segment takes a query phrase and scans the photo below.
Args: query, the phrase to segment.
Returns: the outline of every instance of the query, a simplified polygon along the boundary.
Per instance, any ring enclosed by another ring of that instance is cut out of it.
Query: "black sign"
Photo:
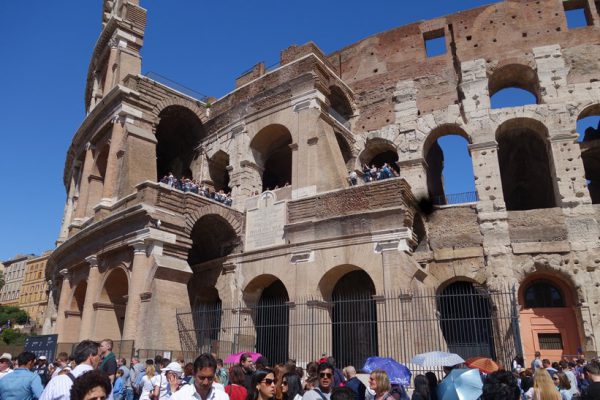
[[[24,346],[24,351],[29,351],[34,353],[37,357],[44,356],[46,357],[49,363],[54,361],[57,344],[57,335],[55,334],[53,335],[49,335],[31,336],[26,338]]]

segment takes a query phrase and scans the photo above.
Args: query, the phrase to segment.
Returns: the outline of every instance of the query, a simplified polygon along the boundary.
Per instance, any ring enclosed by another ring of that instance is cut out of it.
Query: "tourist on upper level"
[[[357,184],[357,179],[358,177],[356,171],[352,170],[350,171],[349,172],[348,179],[351,186],[356,186]]]

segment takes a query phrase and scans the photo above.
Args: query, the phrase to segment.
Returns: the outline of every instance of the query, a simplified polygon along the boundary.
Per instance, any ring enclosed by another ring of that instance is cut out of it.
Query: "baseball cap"
[[[170,371],[174,372],[179,375],[183,374],[183,370],[181,366],[178,362],[170,362],[164,369],[165,372]]]
[[[12,361],[12,355],[9,353],[4,353],[0,356],[0,360],[5,360]]]
[[[37,358],[40,360],[47,360],[47,357],[43,355]]]

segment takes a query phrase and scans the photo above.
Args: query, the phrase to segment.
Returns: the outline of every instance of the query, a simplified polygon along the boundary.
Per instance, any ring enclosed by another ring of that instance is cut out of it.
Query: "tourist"
[[[154,386],[151,380],[157,375],[154,363],[150,364],[146,363],[147,366],[144,375],[142,375],[141,382],[139,387],[140,395],[139,400],[150,400],[150,394],[154,392]]]
[[[118,369],[116,358],[112,351],[113,345],[113,341],[110,339],[105,339],[100,342],[100,349],[101,363],[99,369],[107,374],[112,384],[114,382],[116,370]]]
[[[430,394],[429,381],[424,375],[420,374],[414,377],[414,390],[412,395],[411,400],[430,400],[431,398]]]
[[[239,365],[235,365],[230,368],[229,373],[229,383],[225,387],[225,391],[229,396],[230,400],[246,400],[247,395],[248,391],[246,389],[244,385],[245,378],[245,374],[243,368]]]
[[[318,385],[311,390],[306,391],[303,396],[303,400],[329,400],[333,383],[334,366],[326,362],[325,362],[318,365],[317,374],[318,381]]]
[[[103,400],[107,398],[111,392],[111,385],[108,377],[103,371],[91,371],[81,375],[73,381],[72,387],[70,389],[70,400]]]
[[[552,377],[553,381],[560,393],[562,400],[571,400],[573,396],[571,389],[571,385],[567,376],[564,372],[560,371],[555,373]]]
[[[585,365],[583,369],[584,373],[585,379],[588,383],[586,392],[582,395],[582,400],[600,400],[600,363],[596,361],[592,361]]]
[[[112,395],[114,400],[122,400],[124,399],[125,391],[124,378],[123,380],[124,375],[124,371],[122,369],[118,369],[115,374],[115,380],[114,385],[112,391]]]
[[[281,384],[283,397],[283,400],[301,400],[304,393],[301,383],[300,378],[295,372],[288,372],[283,376]]]
[[[59,353],[56,359],[55,364],[56,367],[54,371],[51,376],[51,378],[53,378],[61,374],[70,371],[69,360],[69,358],[68,353],[64,352],[60,352],[62,353]]]
[[[384,370],[378,369],[371,372],[369,379],[369,388],[367,391],[366,398],[370,400],[391,400],[392,395],[390,394],[391,388],[391,384],[389,378],[387,374]]]
[[[356,369],[352,366],[348,366],[343,369],[343,373],[346,378],[346,383],[345,387],[349,388],[354,394],[354,400],[364,400],[366,387],[358,378],[356,375]]]
[[[275,375],[273,371],[269,369],[263,370],[257,370],[253,375],[251,384],[252,386],[252,390],[248,392],[247,400],[274,400],[276,382]]]
[[[201,399],[202,400],[229,400],[228,395],[223,391],[215,389],[212,384],[215,378],[217,366],[216,359],[210,354],[206,353],[201,355],[195,360],[193,368],[194,378],[193,383],[188,385],[184,385],[175,393],[170,398],[176,400]]]
[[[561,400],[561,396],[553,382],[553,381],[549,373],[545,369],[541,368],[536,370],[534,376],[534,380],[533,387],[528,390],[525,394],[526,399],[541,400]]]
[[[253,361],[249,353],[245,353],[240,356],[240,361],[239,365],[243,368],[245,376],[245,381],[244,385],[249,393],[252,389],[252,376],[254,373]]]
[[[138,376],[144,372],[144,365],[140,361],[138,357],[132,357],[129,372],[130,370],[129,378],[128,378],[125,386],[126,388],[126,394],[125,396],[126,400],[134,400],[135,396],[135,384],[137,380]]]
[[[356,172],[357,171],[351,170],[348,173],[348,180],[350,184],[350,186],[356,186],[358,181],[358,176]]]
[[[43,393],[40,400],[68,400],[70,397],[70,392],[74,379],[85,373],[91,371],[97,367],[99,363],[99,344],[88,340],[84,340],[77,345],[73,351],[74,360],[77,366],[70,371],[56,377],[50,380]]]
[[[34,367],[36,357],[34,353],[26,351],[20,354],[17,358],[18,367],[11,373],[5,375],[0,381],[0,400],[29,400],[38,399],[44,389],[40,377],[37,373],[31,371]]]
[[[541,353],[538,351],[537,350],[534,354],[534,358],[531,363],[531,370],[534,371],[537,369],[543,368],[543,366],[541,358]]]
[[[438,381],[437,377],[434,372],[428,371],[425,375],[428,381],[431,400],[437,400],[438,398],[437,393]]]
[[[51,376],[48,372],[48,368],[47,357],[43,355],[38,357],[37,362],[34,368],[34,370],[40,377],[43,386],[46,386]]]
[[[170,398],[171,393],[178,390],[183,377],[183,370],[181,366],[178,362],[168,362],[171,360],[163,358],[160,364],[168,363],[161,368],[161,373],[154,376],[151,380],[153,387],[153,399],[161,399],[161,400]]]
[[[229,376],[227,371],[228,370],[223,367],[223,360],[218,358],[217,359],[217,365],[216,380],[224,386],[228,385],[229,381]]]
[[[509,371],[500,370],[487,375],[484,381],[481,399],[484,400],[519,400],[521,397],[521,392],[516,377]]]
[[[341,370],[337,368],[335,358],[331,356],[327,358],[327,362],[333,366],[334,367],[333,374],[334,372],[333,381],[333,387],[338,387],[345,383],[345,378],[342,371]]]
[[[9,353],[3,353],[0,357],[0,379],[1,379],[8,374],[12,372],[13,372],[12,365],[12,355]]]

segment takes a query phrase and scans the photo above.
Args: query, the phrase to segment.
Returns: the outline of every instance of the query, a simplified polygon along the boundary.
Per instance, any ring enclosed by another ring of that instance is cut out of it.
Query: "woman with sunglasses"
[[[274,372],[270,369],[256,371],[252,377],[251,387],[251,391],[248,392],[247,400],[271,400],[274,398],[276,382]]]
[[[283,400],[301,400],[303,393],[299,376],[294,372],[289,372],[284,375],[281,384],[283,396]]]
[[[561,396],[562,400],[571,400],[573,396],[571,390],[571,385],[569,380],[567,376],[564,372],[556,372],[552,378],[554,383],[557,387]]]
[[[368,396],[366,398],[377,400],[393,400],[393,397],[390,393],[391,388],[391,384],[389,378],[387,374],[384,370],[378,369],[373,371],[370,375],[369,380],[369,388],[367,391]]]

